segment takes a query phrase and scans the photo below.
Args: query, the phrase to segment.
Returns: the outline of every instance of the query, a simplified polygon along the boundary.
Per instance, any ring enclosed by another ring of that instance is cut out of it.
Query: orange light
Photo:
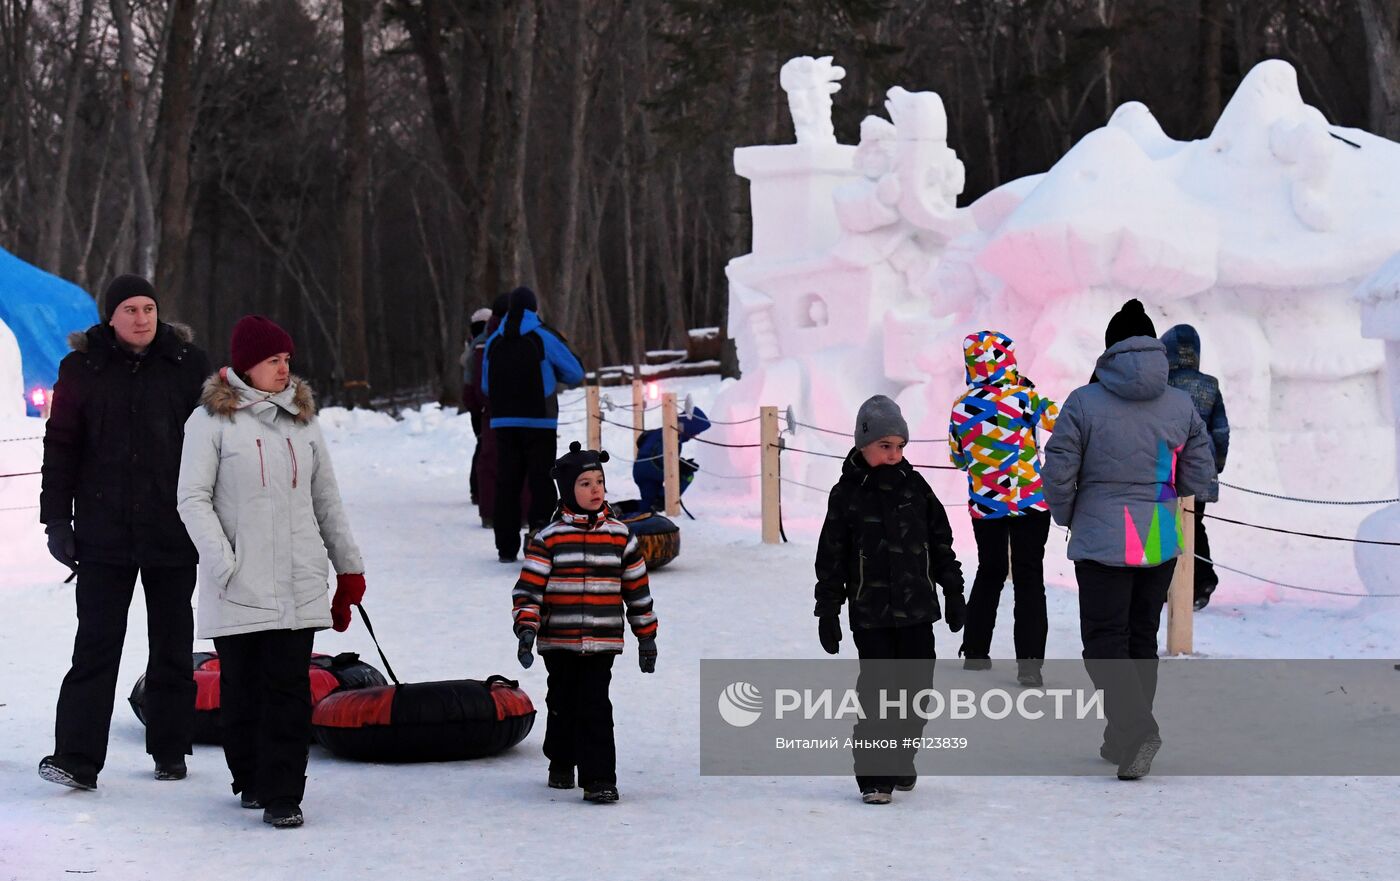
[[[48,396],[46,390],[42,388],[35,388],[31,393],[30,399],[34,407],[42,409]]]
[[[659,388],[659,384],[654,381],[647,384],[648,397],[653,401],[659,398],[660,393]]]

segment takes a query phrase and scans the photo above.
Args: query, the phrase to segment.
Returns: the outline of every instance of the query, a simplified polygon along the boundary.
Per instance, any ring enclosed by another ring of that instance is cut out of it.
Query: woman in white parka
[[[294,344],[286,331],[264,316],[245,316],[233,328],[229,366],[207,379],[199,406],[186,422],[178,490],[178,511],[199,553],[198,637],[213,639],[220,658],[221,724],[225,757],[244,808],[264,808],[263,821],[277,827],[299,827],[312,719],[308,668],[315,631],[331,626],[342,632],[350,623],[350,607],[362,599],[365,586],[361,556],[349,529],[309,385],[288,372]],[[328,556],[338,576],[334,603],[327,603]]]

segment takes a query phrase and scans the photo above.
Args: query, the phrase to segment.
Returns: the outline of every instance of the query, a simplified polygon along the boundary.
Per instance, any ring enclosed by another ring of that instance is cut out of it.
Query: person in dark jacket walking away
[[[965,669],[990,669],[990,649],[1000,597],[1009,573],[1012,577],[1015,601],[1015,646],[1020,684],[1033,687],[1043,686],[1042,667],[1048,630],[1043,563],[1050,522],[1040,471],[1037,430],[1053,431],[1057,408],[1055,402],[1039,394],[1032,383],[1019,374],[1013,340],[992,330],[967,335],[963,347],[968,390],[953,404],[949,428],[950,458],[954,466],[968,472],[969,499],[968,507],[978,548],[978,566],[969,601],[962,650]]]
[[[500,561],[513,562],[520,551],[520,520],[519,497],[522,486],[528,482],[532,499],[527,524],[534,531],[548,523],[557,500],[549,474],[556,452],[558,407],[557,394],[560,387],[578,384],[585,378],[581,363],[560,336],[538,319],[536,294],[528,288],[521,287],[511,292],[508,316],[487,341],[483,356],[482,389],[489,399],[491,427],[495,430],[498,460],[494,520],[495,540]]]
[[[549,761],[548,786],[559,789],[573,789],[576,768],[584,799],[598,804],[618,801],[612,707],[608,693],[614,657],[622,651],[624,616],[638,642],[640,671],[649,674],[655,672],[657,622],[640,545],[627,526],[613,517],[605,502],[604,466],[609,454],[584,449],[576,441],[551,469],[561,501],[554,520],[534,535],[528,545],[522,572],[513,592],[513,619],[520,663],[528,669],[536,647],[548,669],[547,726],[543,749]]]
[[[42,760],[38,771],[44,779],[79,789],[94,789],[104,764],[128,612],[138,575],[144,589],[148,633],[146,750],[154,759],[157,780],[178,780],[186,776],[185,755],[190,754],[196,689],[192,669],[193,620],[191,597],[195,586],[197,554],[175,508],[184,421],[196,405],[209,365],[205,353],[193,345],[189,328],[160,321],[156,292],[145,278],[123,274],[110,283],[102,299],[107,321],[68,338],[73,351],[61,363],[45,437],[40,514],[54,559],[77,572],[76,599],[78,623],[71,668],[62,683],[57,707],[54,754]]]
[[[1055,521],[1070,530],[1068,556],[1074,562],[1078,585],[1083,656],[1094,685],[1104,692],[1107,723],[1100,755],[1117,765],[1119,780],[1145,777],[1163,741],[1152,709],[1157,683],[1157,638],[1161,613],[1182,543],[1177,498],[1204,492],[1216,477],[1209,437],[1189,395],[1167,386],[1167,354],[1140,302],[1131,299],[1111,321],[1093,381],[1069,394],[1046,449],[1045,494]]]
[[[244,808],[263,808],[262,821],[277,828],[300,827],[312,714],[308,669],[316,629],[347,630],[352,606],[360,602],[366,589],[363,564],[349,527],[309,384],[289,372],[294,349],[291,337],[270,319],[252,314],[237,321],[231,335],[231,363],[206,381],[198,409],[187,420],[178,491],[178,511],[200,553],[199,636],[213,640],[220,657],[221,739],[234,791]],[[330,564],[337,574],[334,601],[326,599]]]
[[[916,692],[931,685],[936,654],[932,624],[943,617],[954,634],[963,628],[965,611],[963,575],[952,546],[952,533],[944,508],[925,479],[902,457],[909,430],[898,406],[886,396],[876,395],[861,405],[856,421],[854,446],[843,463],[842,476],[831,491],[816,556],[815,612],[821,645],[828,654],[838,654],[841,637],[839,615],[842,604],[849,600],[848,621],[862,665],[856,689],[869,718],[856,723],[856,740],[918,737],[925,721],[914,713],[904,720],[883,724],[875,718],[880,688]],[[866,804],[888,804],[894,789],[911,790],[916,782],[914,747],[888,751],[855,750],[856,783]],[[945,605],[941,610],[934,583],[942,587]],[[881,661],[903,661],[892,666]]]
[[[486,404],[478,379],[485,342],[488,336],[488,324],[493,314],[491,308],[481,308],[472,313],[469,335],[459,360],[463,370],[463,385],[462,396],[463,410],[468,413],[476,441],[469,469],[469,491],[471,504],[478,504],[478,477],[476,468],[481,446],[480,441]]]
[[[1201,344],[1199,334],[1192,325],[1182,324],[1171,328],[1160,337],[1166,349],[1169,367],[1168,385],[1188,393],[1205,425],[1210,439],[1217,474],[1224,470],[1229,448],[1230,430],[1219,382],[1215,377],[1200,371]],[[1212,481],[1209,490],[1194,497],[1194,529],[1195,553],[1205,560],[1197,559],[1194,568],[1194,608],[1199,611],[1207,605],[1218,583],[1204,522],[1204,515],[1207,504],[1218,500],[1219,481]]]

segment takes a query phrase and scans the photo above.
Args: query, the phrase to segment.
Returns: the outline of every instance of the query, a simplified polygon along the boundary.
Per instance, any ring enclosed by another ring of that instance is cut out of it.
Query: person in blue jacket
[[[633,468],[633,478],[644,504],[654,510],[662,509],[665,503],[664,480],[663,443],[662,432],[659,428],[641,432],[637,442],[637,459]],[[680,444],[711,428],[711,423],[701,409],[696,406],[690,414],[681,416],[679,420],[679,440]],[[680,464],[680,491],[682,495],[693,480],[698,466],[683,458]]]
[[[558,413],[557,394],[561,387],[575,386],[584,380],[584,369],[562,336],[539,319],[537,295],[527,287],[520,287],[511,292],[507,317],[486,341],[481,374],[481,389],[489,401],[490,425],[497,435],[498,453],[494,531],[500,561],[514,563],[520,550],[520,492],[527,479],[532,497],[527,521],[532,532],[550,523],[558,499],[550,473],[556,456]]]

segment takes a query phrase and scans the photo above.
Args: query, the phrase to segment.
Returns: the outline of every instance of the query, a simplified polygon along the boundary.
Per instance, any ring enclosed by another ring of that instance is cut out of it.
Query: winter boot
[[[559,770],[550,769],[548,776],[548,785],[550,788],[566,790],[575,788],[574,774],[572,767]]]
[[[155,758],[154,779],[160,781],[173,781],[186,779],[187,773],[187,766],[182,756],[172,758]]]
[[[1155,756],[1160,749],[1162,742],[1159,736],[1154,735],[1147,738],[1135,751],[1131,751],[1119,764],[1117,774],[1118,780],[1135,780],[1146,776],[1150,771],[1152,762]]]
[[[983,671],[992,669],[992,663],[989,658],[968,656],[964,659],[963,668],[965,670]]]
[[[583,797],[585,801],[599,804],[614,803],[621,797],[615,784],[603,783],[599,784],[585,784]]]
[[[1040,660],[1020,660],[1018,664],[1018,674],[1017,678],[1018,684],[1025,687],[1042,688],[1044,684]]]
[[[1193,603],[1193,610],[1198,611],[1203,609],[1209,604],[1211,596],[1215,588],[1214,586],[1198,588],[1195,592]]]
[[[865,804],[878,805],[890,804],[892,800],[891,792],[871,787],[862,789],[862,800]]]
[[[907,776],[895,778],[895,789],[902,792],[912,791],[915,787],[917,782],[917,774],[912,774]]]
[[[244,809],[258,809],[262,807],[260,800],[254,795],[248,792],[240,793],[240,807]]]
[[[92,791],[97,789],[97,773],[90,763],[68,756],[54,756],[43,758],[38,769],[39,776],[47,781],[80,790]]]
[[[262,819],[264,823],[271,825],[275,828],[295,828],[304,825],[304,816],[298,804],[273,804],[264,809]]]

